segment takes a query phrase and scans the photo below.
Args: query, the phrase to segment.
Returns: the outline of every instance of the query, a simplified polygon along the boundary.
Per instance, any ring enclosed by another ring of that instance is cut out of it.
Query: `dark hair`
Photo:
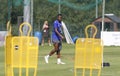
[[[62,14],[58,14],[57,17],[60,16],[62,16]]]

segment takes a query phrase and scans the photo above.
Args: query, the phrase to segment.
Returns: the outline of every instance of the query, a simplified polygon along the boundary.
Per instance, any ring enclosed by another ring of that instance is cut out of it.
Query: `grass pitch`
[[[64,42],[63,47],[62,52],[61,50],[62,55],[61,57],[62,61],[66,63],[65,65],[58,65],[56,64],[57,60],[55,53],[51,58],[50,56],[49,63],[50,64],[46,64],[44,60],[44,56],[46,55],[52,50],[53,46],[47,46],[49,45],[41,46],[39,48],[39,54],[38,67],[37,76],[74,76],[74,59],[75,45],[69,45],[65,43]],[[101,72],[101,76],[120,76],[120,47],[110,46],[112,47],[104,47],[104,62],[108,62],[110,63],[110,67],[103,67]],[[0,76],[5,76],[4,65],[4,47],[0,47]],[[79,74],[79,70],[78,73]],[[77,75],[79,76],[81,75]]]

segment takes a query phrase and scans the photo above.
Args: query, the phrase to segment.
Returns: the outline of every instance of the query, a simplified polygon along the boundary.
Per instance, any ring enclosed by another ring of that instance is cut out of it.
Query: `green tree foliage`
[[[65,2],[59,4],[61,4],[61,12],[63,15],[63,20],[65,23],[68,29],[72,35],[73,36],[77,35],[82,37],[84,36],[84,32],[85,26],[91,23],[95,18],[95,1],[97,0],[60,0]],[[41,31],[42,26],[45,20],[48,20],[52,30],[53,21],[56,19],[56,15],[58,14],[58,2],[51,2],[51,0],[37,0],[33,0],[34,2],[34,10],[33,8],[34,14],[34,31]],[[120,0],[105,0],[106,2],[105,13],[112,13],[120,17]],[[3,25],[5,26],[7,21],[8,21],[8,0],[0,0],[1,5],[0,6],[0,26]],[[16,3],[15,4],[13,3],[12,13],[14,11],[15,14],[10,16],[12,17],[10,18],[16,19],[18,15],[19,16],[22,16],[23,14],[23,9],[24,3],[23,5],[23,0],[14,0],[12,1]],[[98,10],[98,16],[101,16],[102,14],[102,2],[100,3],[99,1]],[[18,20],[13,20],[14,24],[15,22],[14,27],[17,26],[18,26],[16,21]],[[57,0],[52,0],[53,1],[59,1]],[[85,8],[83,9],[78,9],[80,8]],[[91,5],[91,6],[88,5],[92,4]],[[71,7],[70,5],[71,2]],[[102,0],[98,0],[100,1]],[[20,2],[17,2],[18,1]]]
[[[5,30],[6,25],[5,27],[4,24],[5,26],[5,19],[7,16],[7,3],[6,5],[7,1],[6,0],[4,1],[5,0],[0,0],[0,30]]]

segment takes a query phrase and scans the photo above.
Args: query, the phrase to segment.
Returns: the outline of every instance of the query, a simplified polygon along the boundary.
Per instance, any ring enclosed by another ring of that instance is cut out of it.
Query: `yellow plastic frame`
[[[29,72],[30,69],[34,69],[34,73],[33,76],[36,76],[37,74],[38,57],[38,38],[36,37],[29,36],[32,29],[30,24],[26,22],[22,23],[19,28],[19,29],[21,36],[16,36],[12,37],[11,34],[11,29],[10,22],[8,22],[7,25],[8,32],[8,36],[6,36],[6,40],[5,53],[5,76],[15,76],[14,71],[14,69],[18,69],[19,71],[19,75],[16,76],[23,76],[23,71],[22,73],[23,69],[26,69],[26,74],[24,76],[28,76],[30,75]],[[29,30],[27,36],[23,36],[22,27],[25,25],[29,26]]]
[[[75,59],[74,72],[74,76],[77,76],[77,70],[80,69],[82,70],[82,74],[79,76],[86,76],[86,72],[87,74],[88,72],[85,71],[89,70],[89,75],[90,76],[94,75],[93,74],[93,70],[97,70],[98,72],[97,71],[97,76],[100,76],[102,64],[103,48],[103,44],[101,39],[95,39],[95,35],[97,34],[97,27],[96,29],[95,25],[88,25],[85,29],[86,38],[81,38],[77,39],[75,49]],[[88,28],[89,28],[91,27],[95,29],[93,36],[93,38],[88,38],[88,34],[87,32]]]

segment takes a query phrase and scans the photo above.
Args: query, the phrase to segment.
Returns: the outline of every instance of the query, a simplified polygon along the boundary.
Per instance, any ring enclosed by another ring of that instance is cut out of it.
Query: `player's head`
[[[62,14],[58,14],[57,17],[58,20],[61,21],[62,21]]]

